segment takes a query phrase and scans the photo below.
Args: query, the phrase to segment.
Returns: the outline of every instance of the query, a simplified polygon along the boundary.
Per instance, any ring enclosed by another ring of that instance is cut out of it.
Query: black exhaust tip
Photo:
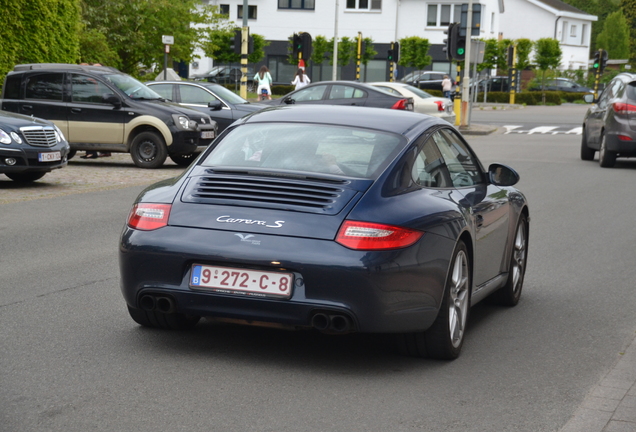
[[[158,297],[156,301],[156,304],[157,310],[163,313],[170,313],[174,312],[175,309],[173,300],[167,297]]]
[[[330,322],[329,318],[326,314],[320,313],[316,313],[313,317],[311,321],[312,326],[316,329],[322,331],[326,330],[329,326]]]
[[[149,295],[145,295],[140,298],[139,304],[142,310],[151,311],[155,309],[156,305],[156,303],[155,298]]]
[[[351,325],[350,326],[350,321],[347,316],[341,315],[333,315],[329,318],[331,318],[330,326],[333,331],[340,332],[345,332],[349,330]]]

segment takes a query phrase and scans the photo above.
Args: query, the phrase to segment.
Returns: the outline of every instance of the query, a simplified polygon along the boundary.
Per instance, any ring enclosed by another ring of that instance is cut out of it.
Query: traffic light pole
[[[360,73],[362,50],[362,33],[358,31],[357,49],[356,70],[356,81],[360,82]]]
[[[460,116],[460,126],[464,127],[468,126],[468,115],[469,89],[470,76],[469,78],[470,67],[472,31],[472,24],[473,4],[472,0],[468,0],[468,4],[466,33],[466,40],[464,74],[462,81],[462,92]]]
[[[248,0],[243,0],[243,14],[241,38],[241,66],[240,95],[243,99],[247,99],[247,81],[248,49],[249,34],[248,19]]]

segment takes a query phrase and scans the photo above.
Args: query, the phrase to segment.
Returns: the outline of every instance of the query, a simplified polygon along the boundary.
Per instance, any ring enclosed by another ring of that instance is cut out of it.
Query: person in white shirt
[[[310,83],[311,82],[309,78],[304,72],[302,68],[299,68],[294,79],[290,84],[295,85],[295,90],[297,90],[304,87]]]
[[[266,98],[271,101],[271,90],[272,78],[270,73],[267,67],[263,65],[253,79],[258,83],[257,93],[258,101],[264,100]]]

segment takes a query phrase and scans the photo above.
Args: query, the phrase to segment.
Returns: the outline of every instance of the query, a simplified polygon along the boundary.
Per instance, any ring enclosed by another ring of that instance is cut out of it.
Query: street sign
[[[173,45],[174,43],[174,36],[164,35],[162,35],[162,43],[166,45]]]

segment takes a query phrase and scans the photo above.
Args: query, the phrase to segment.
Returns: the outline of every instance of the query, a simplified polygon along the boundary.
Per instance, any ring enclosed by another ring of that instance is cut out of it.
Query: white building
[[[248,24],[251,33],[261,34],[272,43],[266,49],[266,57],[263,62],[270,68],[276,82],[291,82],[296,67],[288,64],[288,39],[293,33],[307,32],[313,36],[357,38],[359,31],[365,38],[370,37],[378,54],[365,69],[362,78],[366,81],[386,79],[388,68],[386,59],[390,43],[406,37],[417,36],[428,39],[432,45],[429,53],[433,58],[433,63],[427,69],[454,72],[454,66],[448,62],[442,49],[448,24],[460,20],[461,4],[468,1],[423,0],[248,0]],[[561,42],[563,53],[562,68],[582,68],[588,65],[591,27],[596,18],[558,0],[480,0],[473,3],[481,5],[480,38],[487,39],[500,37],[510,39],[527,38],[533,40],[547,37],[556,38]],[[204,0],[209,4],[219,6],[239,28],[242,24],[243,0]],[[332,69],[325,61],[322,66],[314,65],[308,72],[314,81],[331,79]],[[200,60],[191,66],[190,73],[202,73],[212,67],[212,60],[202,56]],[[338,77],[344,79],[355,79],[355,64],[339,69]]]

